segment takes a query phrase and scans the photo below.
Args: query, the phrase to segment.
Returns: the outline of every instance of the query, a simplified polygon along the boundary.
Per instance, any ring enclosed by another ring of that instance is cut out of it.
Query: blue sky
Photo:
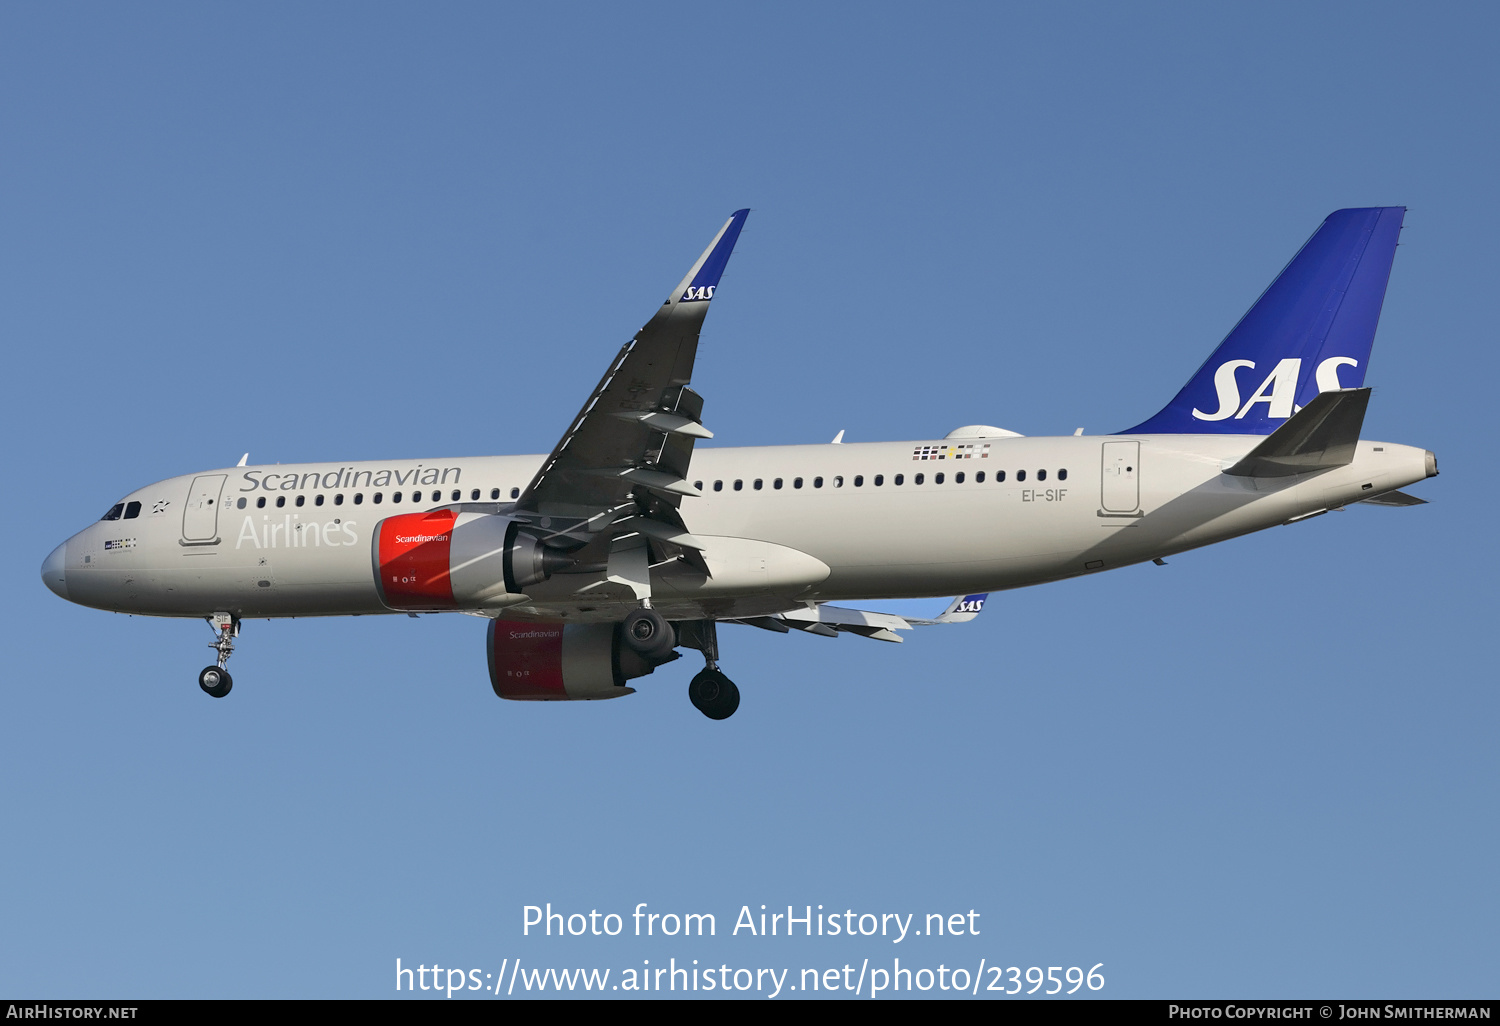
[[[1496,13],[1486,5],[1261,5],[328,5],[6,5],[0,19],[0,323],[8,359],[5,641],[0,758],[0,994],[36,996],[378,997],[393,994],[395,962],[495,971],[503,962],[622,969],[670,960],[789,969],[873,966],[1103,966],[1106,997],[1496,996],[1497,881],[1492,458],[1483,455],[1494,384]],[[996,595],[979,621],[889,645],[724,629],[724,664],[745,697],[732,721],[708,723],[684,699],[691,660],[658,670],[628,701],[536,706],[496,701],[486,682],[481,622],[462,616],[247,623],[230,700],[207,700],[193,683],[211,636],[201,623],[112,616],[57,601],[36,577],[49,549],[141,483],[225,464],[546,452],[612,356],[734,208],[754,209],[707,323],[695,384],[722,445],[930,438],[975,421],[1033,434],[1118,431],[1162,406],[1327,213],[1366,204],[1410,207],[1373,356],[1367,436],[1434,449],[1443,471],[1416,510],[1358,509],[1092,579]],[[741,905],[879,913],[979,912],[980,936],[889,940],[728,936]],[[706,939],[522,937],[524,905],[570,910],[714,912],[720,934]]]

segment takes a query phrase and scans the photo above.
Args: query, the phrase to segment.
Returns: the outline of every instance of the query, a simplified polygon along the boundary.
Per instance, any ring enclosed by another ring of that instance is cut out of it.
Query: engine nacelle
[[[491,683],[498,697],[515,700],[552,701],[610,699],[634,693],[625,681],[652,673],[656,666],[679,657],[675,651],[656,665],[648,662],[623,643],[619,624],[557,624],[491,620],[485,639]]]
[[[373,532],[372,551],[377,587],[382,602],[391,609],[406,610],[480,609],[503,604],[504,597],[517,595],[573,561],[568,556],[548,548],[512,518],[491,514],[439,510],[399,515],[380,521]]]

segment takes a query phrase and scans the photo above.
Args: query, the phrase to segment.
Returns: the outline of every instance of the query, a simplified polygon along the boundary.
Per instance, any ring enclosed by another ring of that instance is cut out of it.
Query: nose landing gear
[[[226,697],[232,687],[232,678],[225,667],[234,649],[233,638],[238,636],[240,628],[240,619],[230,613],[215,613],[207,619],[217,634],[216,641],[209,646],[218,652],[217,664],[206,667],[199,674],[199,686],[206,694],[216,698]]]

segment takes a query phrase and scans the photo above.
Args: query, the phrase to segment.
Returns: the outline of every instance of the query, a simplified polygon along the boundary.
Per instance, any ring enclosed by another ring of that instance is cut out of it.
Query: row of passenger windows
[[[887,483],[884,474],[873,475],[870,483],[877,488]],[[952,474],[952,484],[963,484],[966,480],[966,472],[960,471]],[[932,483],[936,485],[944,484],[947,476],[943,471],[932,474]],[[1035,470],[1035,481],[1042,482],[1048,480],[1048,469]],[[904,474],[895,474],[890,481],[893,486],[901,486],[906,483]],[[866,482],[864,475],[854,475],[851,482],[853,487],[863,487]],[[1013,479],[1018,482],[1028,481],[1028,470],[1017,470]],[[926,483],[926,476],[923,472],[912,475],[912,484],[919,485]],[[845,477],[834,476],[829,483],[835,488],[845,487]],[[972,474],[973,483],[985,483],[986,471],[978,471]],[[998,483],[1007,481],[1007,471],[994,471],[993,480]],[[818,476],[812,479],[812,488],[819,489],[825,486],[825,478]],[[744,490],[745,482],[742,478],[732,481],[732,491]],[[723,479],[712,482],[712,490],[716,492],[723,491],[726,483]],[[792,478],[791,484],[794,489],[804,488],[804,477]],[[762,490],[765,483],[763,479],[756,478],[751,483],[752,490]],[[1057,481],[1066,481],[1068,476],[1066,468],[1055,471]],[[783,478],[774,478],[771,483],[773,489],[782,489],[785,483]],[[704,491],[704,481],[694,481],[694,487],[699,491]]]
[[[464,495],[462,489],[452,489],[447,501],[457,502],[463,501]],[[444,502],[443,491],[434,489],[431,493],[430,501],[436,503]],[[409,502],[422,504],[424,492],[412,491]],[[480,501],[483,490],[476,488],[469,492],[469,501]],[[345,504],[344,493],[335,493],[332,497],[332,504],[336,506]],[[390,494],[389,501],[395,505],[403,502],[403,492]],[[365,501],[364,493],[353,493],[351,504],[360,505]],[[489,493],[490,500],[499,500],[502,495],[502,488],[492,488]],[[376,492],[371,497],[372,504],[382,504],[385,500],[384,493]],[[315,494],[313,498],[313,506],[324,506],[326,497],[322,494]],[[275,498],[274,506],[279,508],[287,506],[287,496],[282,495]],[[292,504],[297,507],[305,506],[307,496],[298,494]],[[268,503],[267,497],[262,496],[255,499],[255,508],[265,508]],[[236,508],[245,509],[249,505],[248,498],[242,497],[236,501]],[[510,499],[519,499],[520,488],[514,487],[509,490]]]
[[[138,500],[114,505],[100,520],[107,521],[138,518],[142,509]],[[454,488],[449,494],[448,501],[456,502],[463,501],[463,490]],[[831,478],[830,485],[836,489],[845,486],[845,478],[840,475]],[[429,501],[436,503],[444,502],[442,490],[432,490]],[[503,489],[496,487],[489,490],[489,500],[501,500]],[[967,473],[960,471],[952,475],[954,485],[965,483]],[[275,496],[274,506],[279,509],[288,505],[288,496]],[[408,502],[423,503],[423,491],[412,491]],[[863,487],[866,482],[864,475],[854,475],[851,482],[853,487]],[[885,485],[885,476],[877,473],[870,481],[874,487]],[[394,492],[388,499],[393,504],[402,504],[404,492]],[[945,484],[945,472],[937,472],[932,475],[934,485]],[[469,501],[481,501],[482,489],[476,488],[469,492]],[[994,471],[993,479],[998,483],[1007,481],[1007,471]],[[905,474],[895,474],[890,482],[895,486],[905,485]],[[1048,481],[1048,470],[1040,469],[1035,472],[1035,481]],[[339,506],[345,503],[344,493],[334,493],[331,504]],[[308,497],[300,494],[295,496],[292,505],[303,508]],[[972,476],[974,483],[985,483],[986,471],[977,471]],[[266,495],[255,498],[255,508],[267,508],[268,502]],[[376,492],[371,495],[372,504],[382,504],[385,500],[384,493]],[[746,482],[742,478],[732,481],[732,491],[742,491]],[[1014,473],[1016,482],[1025,482],[1028,477],[1027,470],[1019,470]],[[913,485],[924,485],[926,474],[915,473],[912,479]],[[813,488],[822,489],[826,479],[817,475],[811,482]],[[239,497],[235,504],[237,509],[246,509],[250,503],[246,497]],[[317,493],[313,498],[313,506],[323,506],[327,497]],[[718,492],[724,490],[725,480],[714,480],[711,490]],[[353,493],[352,504],[361,505],[365,500],[364,493]],[[763,490],[764,479],[756,478],[751,483],[752,490]],[[784,478],[773,478],[771,488],[779,490],[784,487]],[[794,489],[804,488],[804,477],[795,477],[791,483]],[[1055,480],[1065,481],[1069,475],[1067,469],[1058,469]],[[508,496],[513,500],[519,498],[520,489],[512,486]],[[703,492],[704,481],[694,481],[694,488]]]

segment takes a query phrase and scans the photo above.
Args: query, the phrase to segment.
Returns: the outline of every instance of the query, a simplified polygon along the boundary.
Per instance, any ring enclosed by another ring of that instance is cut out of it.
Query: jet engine
[[[555,701],[608,699],[634,693],[625,681],[652,673],[657,665],[679,658],[677,653],[669,650],[666,656],[653,662],[638,654],[625,641],[621,624],[570,624],[534,623],[497,619],[490,622],[485,640],[491,683],[497,696],[512,700]]]
[[[567,555],[546,546],[517,521],[502,515],[443,510],[387,517],[376,525],[371,546],[378,592],[384,605],[395,610],[434,610],[477,609],[504,604],[505,596],[515,596],[574,561]]]

